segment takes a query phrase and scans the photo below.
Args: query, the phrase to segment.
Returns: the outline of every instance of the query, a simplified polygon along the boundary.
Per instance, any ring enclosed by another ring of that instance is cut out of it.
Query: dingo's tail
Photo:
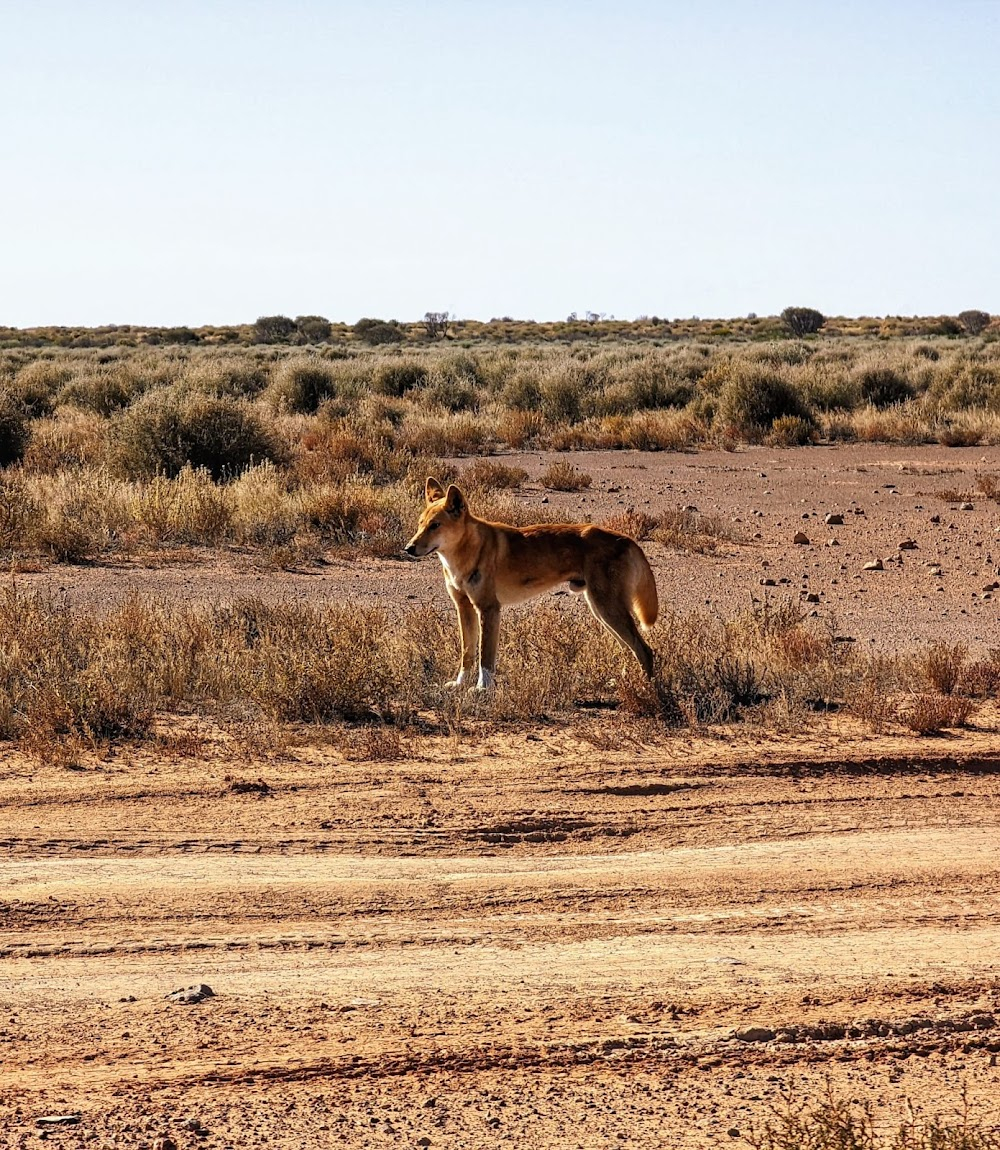
[[[632,555],[632,606],[636,616],[645,630],[655,625],[658,615],[658,598],[655,580],[647,559],[641,548],[636,545]]]

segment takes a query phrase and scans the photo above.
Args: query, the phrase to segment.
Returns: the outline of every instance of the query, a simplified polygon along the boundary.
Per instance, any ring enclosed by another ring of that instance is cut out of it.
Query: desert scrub
[[[138,737],[148,731],[161,694],[157,674],[163,648],[162,621],[151,606],[132,601],[103,615],[74,611],[39,595],[25,595],[9,589],[0,598],[0,737],[40,745],[51,737],[72,735],[94,741],[115,737]]]
[[[273,381],[267,388],[266,399],[275,409],[296,412],[315,413],[322,404],[336,397],[338,391],[336,372],[331,364],[315,356],[301,356],[284,362],[278,368]]]
[[[541,475],[540,480],[544,487],[553,490],[576,492],[590,487],[593,478],[588,474],[583,472],[564,460],[556,460]]]
[[[27,412],[23,403],[16,395],[6,390],[0,390],[0,467],[6,467],[21,460],[27,447],[31,434]]]
[[[770,433],[778,420],[793,418],[810,425],[814,422],[814,417],[804,398],[789,381],[775,370],[764,367],[737,363],[732,366],[719,393],[716,420],[722,428],[752,442],[758,442]]]
[[[53,475],[61,471],[100,465],[106,450],[107,421],[92,412],[64,407],[58,409],[52,416],[35,420],[31,428],[32,434],[23,458],[23,468],[28,473]]]
[[[321,610],[305,605],[268,606],[258,601],[247,600],[216,611],[210,623],[222,653],[229,660],[236,687],[266,715],[280,722],[322,723],[337,720],[369,720],[390,718],[397,683],[392,666],[385,656],[385,642],[389,628],[388,617],[379,609],[337,605]]]
[[[519,488],[528,478],[528,473],[523,468],[488,459],[481,459],[464,469],[461,480],[467,487],[495,490],[509,490]]]
[[[872,1103],[839,1097],[828,1082],[825,1095],[818,1100],[798,1099],[787,1090],[783,1091],[781,1103],[773,1107],[771,1116],[761,1125],[752,1124],[744,1139],[755,1150],[1000,1150],[1000,1132],[975,1121],[963,1090],[958,1118],[948,1122],[938,1117],[919,1119],[913,1114],[893,1127],[876,1119],[877,1113]]]
[[[285,455],[285,448],[256,412],[246,403],[235,399],[173,389],[163,389],[149,395],[114,420],[110,429],[112,462],[119,472],[128,476],[177,475],[185,467],[204,468],[216,479],[234,477],[255,463],[282,460]]]

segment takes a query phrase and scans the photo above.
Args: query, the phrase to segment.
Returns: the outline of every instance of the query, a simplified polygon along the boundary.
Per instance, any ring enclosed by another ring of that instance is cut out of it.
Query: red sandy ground
[[[174,722],[165,741],[84,758],[77,770],[4,751],[0,763],[0,1145],[34,1146],[39,1116],[79,1112],[80,1123],[46,1132],[57,1146],[211,1146],[739,1146],[787,1092],[813,1100],[826,1090],[873,1104],[877,1123],[889,1131],[910,1101],[919,1113],[954,1113],[964,1086],[976,1120],[1000,1125],[1000,992],[999,711],[985,707],[972,730],[937,740],[873,735],[844,717],[819,719],[798,736],[736,728],[717,737],[657,736],[608,716],[557,729],[409,741],[396,761],[376,761],[354,746],[303,741],[263,761],[207,726]],[[595,479],[591,493],[549,497],[569,518],[606,516],[628,503],[654,511],[687,504],[736,520],[744,540],[705,557],[650,549],[665,602],[730,612],[754,595],[819,592],[817,610],[857,640],[899,649],[934,636],[994,647],[994,559],[997,506],[974,494],[967,512],[932,495],[945,487],[974,493],[976,473],[1000,470],[1000,452],[987,449],[815,449],[682,456],[617,454],[575,457]],[[231,561],[222,566],[55,569],[18,580],[97,602],[132,588],[195,601],[246,592],[278,596],[373,596],[404,607],[409,595],[443,597],[434,563],[333,564],[314,574],[270,574]],[[217,995],[195,1005],[172,1005],[163,995],[205,981]],[[900,555],[904,564],[862,573],[866,560]],[[821,524],[830,509],[846,513],[842,529]],[[547,461],[525,457],[533,477]],[[792,580],[765,590],[759,578]]]

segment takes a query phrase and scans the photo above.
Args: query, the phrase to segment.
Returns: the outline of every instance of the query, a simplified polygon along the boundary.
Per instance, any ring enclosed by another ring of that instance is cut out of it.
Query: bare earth
[[[177,1146],[737,1146],[787,1093],[814,1100],[826,1090],[872,1103],[886,1130],[906,1112],[953,1114],[964,1086],[976,1120],[1000,1126],[1000,750],[1000,711],[985,708],[971,731],[941,739],[876,737],[844,717],[821,719],[796,738],[737,727],[723,739],[679,735],[607,749],[607,719],[562,729],[412,741],[401,761],[373,761],[355,749],[305,742],[271,761],[252,761],[222,733],[177,720],[170,745],[126,747],[72,769],[3,752],[0,758],[0,1145],[147,1146],[166,1136]],[[592,455],[574,459],[595,477],[592,493],[549,497],[570,518],[602,518],[628,504],[656,511],[687,504],[740,521],[744,540],[705,557],[651,549],[664,601],[730,612],[755,595],[819,591],[818,613],[861,641],[903,648],[934,636],[994,647],[996,505],[973,493],[971,512],[934,497],[934,490],[975,491],[975,474],[1000,470],[1000,451],[866,448],[689,455]],[[235,564],[55,570],[17,579],[96,603],[133,589],[196,600],[239,594],[379,597],[393,608],[442,589],[434,564],[329,565],[316,574],[278,575]],[[167,1001],[167,992],[203,981],[216,995],[189,1006]],[[37,1127],[40,1116],[80,1115],[76,1125]],[[880,572],[860,572],[867,559],[897,557]],[[828,510],[844,512],[844,527],[822,525]],[[533,477],[546,460],[526,458]]]

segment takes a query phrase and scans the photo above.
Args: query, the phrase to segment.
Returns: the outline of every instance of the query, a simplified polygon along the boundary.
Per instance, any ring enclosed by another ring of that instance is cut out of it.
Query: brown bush
[[[967,658],[967,648],[962,644],[950,644],[941,642],[932,643],[920,661],[920,666],[927,681],[933,689],[944,695],[954,694],[962,675],[963,667]]]
[[[921,694],[913,697],[909,704],[901,707],[898,713],[899,721],[916,733],[923,735],[937,734],[946,729],[965,726],[968,720],[975,711],[976,705],[972,699],[951,695]]]
[[[554,490],[575,492],[589,488],[592,482],[592,477],[588,474],[579,470],[571,464],[563,460],[557,460],[550,464],[548,468],[542,473],[540,480],[544,487]]]
[[[462,482],[470,487],[497,490],[512,490],[520,487],[528,477],[528,472],[522,468],[487,459],[480,459],[465,469],[462,474]]]

